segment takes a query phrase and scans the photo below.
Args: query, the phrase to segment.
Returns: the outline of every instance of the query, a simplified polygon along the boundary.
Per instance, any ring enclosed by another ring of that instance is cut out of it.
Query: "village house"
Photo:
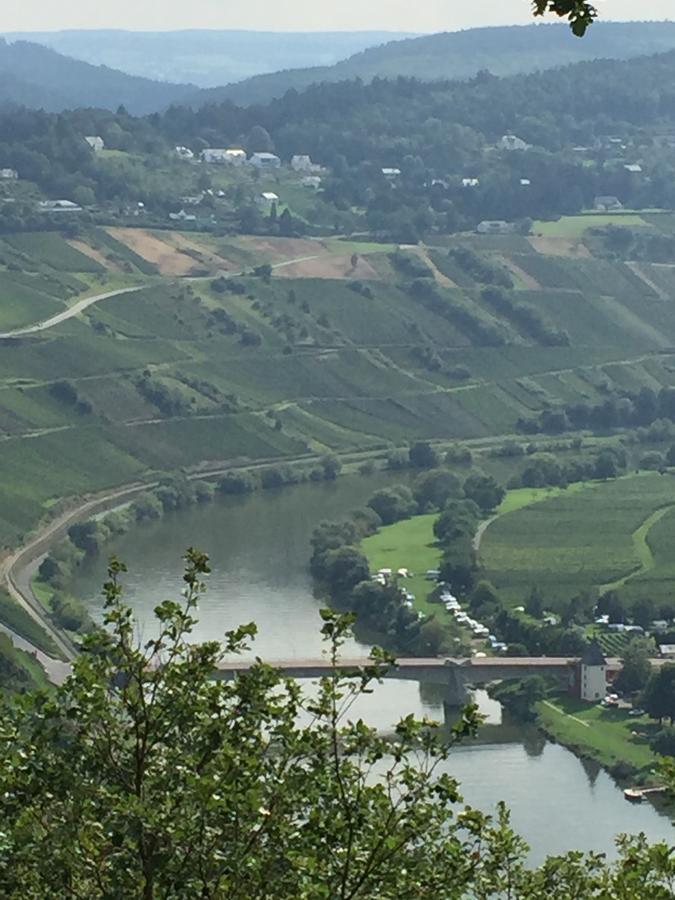
[[[103,139],[99,136],[85,136],[85,140],[93,151],[97,153],[101,152],[105,147]]]
[[[247,159],[246,152],[240,148],[229,148],[225,150],[224,159],[225,162],[231,165],[241,165],[245,164]]]
[[[510,151],[523,151],[529,149],[530,145],[520,138],[512,134],[507,134],[502,136],[498,144],[498,147],[503,150]]]
[[[303,187],[315,190],[318,190],[321,185],[322,181],[321,177],[313,175],[303,177],[301,183]]]
[[[638,174],[642,173],[642,168],[640,164],[635,163],[629,164],[624,165],[624,169],[628,172],[634,174]]]
[[[10,168],[0,168],[0,179],[7,180],[16,180],[19,176],[17,170]]]
[[[593,207],[595,211],[618,211],[624,209],[623,205],[617,197],[609,195],[605,196],[595,196]]]
[[[401,170],[398,168],[384,167],[380,170],[385,177],[392,180],[398,178],[401,174]]]
[[[256,203],[261,209],[269,214],[275,204],[278,204],[280,199],[276,193],[267,191],[261,193],[256,199]]]
[[[531,186],[531,180],[526,178],[521,178],[520,181],[520,185],[523,186]]]
[[[256,152],[248,160],[249,164],[259,169],[275,169],[281,167],[281,161],[279,157],[274,154],[267,152]]]
[[[182,208],[178,213],[169,213],[169,219],[173,221],[190,222],[195,222],[197,217],[194,214],[188,213]]]
[[[290,163],[291,168],[296,172],[309,173],[321,171],[321,166],[313,163],[309,155],[302,154],[292,155]]]
[[[244,150],[237,148],[208,148],[200,152],[200,157],[201,161],[208,164],[216,164],[239,165],[243,164],[246,160],[246,154]]]
[[[48,200],[38,202],[37,209],[42,212],[59,213],[69,213],[82,211],[82,207],[71,201],[63,199],[58,199],[56,200]]]
[[[187,147],[183,146],[175,146],[175,154],[181,159],[186,160],[190,160],[194,158],[194,154],[192,150]]]
[[[480,186],[480,179],[473,177],[464,177],[461,182],[464,188],[474,188]]]
[[[476,229],[477,233],[482,234],[508,234],[514,232],[514,224],[501,220],[485,220],[480,222]]]

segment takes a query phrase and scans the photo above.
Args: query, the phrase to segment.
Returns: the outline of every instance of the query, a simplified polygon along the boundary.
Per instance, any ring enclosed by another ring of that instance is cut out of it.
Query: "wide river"
[[[313,595],[308,566],[310,533],[320,520],[339,518],[363,503],[374,489],[392,482],[392,476],[382,473],[369,477],[345,476],[333,484],[312,484],[255,494],[246,498],[225,497],[142,526],[116,541],[109,548],[128,564],[127,599],[136,612],[141,633],[152,632],[153,609],[159,600],[177,596],[180,589],[181,557],[189,544],[209,552],[212,566],[208,593],[201,604],[195,639],[214,639],[239,623],[255,621],[259,629],[254,652],[267,660],[316,657],[321,653],[319,602]],[[490,723],[483,742],[456,749],[447,764],[449,771],[460,781],[465,802],[489,812],[500,799],[511,808],[514,827],[530,843],[532,862],[539,862],[544,856],[576,848],[612,853],[617,833],[644,831],[650,840],[674,841],[671,821],[648,804],[630,805],[610,776],[593,764],[580,762],[571,752],[542,738],[537,732],[502,722],[501,708],[480,691],[477,698]],[[387,730],[404,713],[424,714],[443,721],[444,707],[437,688],[405,682],[384,682],[358,711],[371,722]],[[91,603],[92,612],[97,618],[101,611],[100,589],[106,561],[98,560],[81,573],[73,589]],[[362,655],[366,649],[355,640],[347,651]]]

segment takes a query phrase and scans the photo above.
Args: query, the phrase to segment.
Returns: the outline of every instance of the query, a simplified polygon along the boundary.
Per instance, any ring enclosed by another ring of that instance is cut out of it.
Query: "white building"
[[[61,199],[56,200],[40,201],[37,207],[39,211],[46,212],[56,212],[61,213],[82,211],[82,207],[72,201]]]
[[[261,193],[256,199],[256,203],[260,208],[268,213],[271,212],[273,205],[278,204],[280,199],[276,193],[267,191]]]
[[[613,196],[597,196],[594,200],[594,211],[617,211],[623,209],[623,205],[617,197]]]
[[[624,169],[628,172],[633,174],[637,174],[642,173],[642,165],[635,163],[629,164],[624,165]]]
[[[511,134],[506,134],[499,140],[498,147],[501,149],[509,151],[523,151],[528,149],[530,145],[515,135]]]
[[[480,186],[480,179],[473,177],[466,177],[462,179],[462,186],[465,188],[474,188]]]
[[[302,186],[309,189],[318,190],[321,185],[322,181],[321,176],[313,175],[303,177],[301,182]]]
[[[15,180],[19,178],[17,170],[10,168],[2,168],[0,171],[0,179],[7,180]]]
[[[485,220],[480,222],[476,229],[477,233],[482,234],[508,234],[514,232],[514,224],[501,220]]]
[[[197,217],[193,214],[187,213],[183,208],[177,213],[169,213],[169,219],[173,221],[192,222],[196,221]]]
[[[183,146],[175,146],[175,154],[181,159],[186,160],[190,160],[194,158],[194,153],[190,148]]]
[[[259,169],[275,169],[281,167],[281,161],[279,157],[274,154],[266,152],[259,152],[253,154],[248,160],[249,164]]]
[[[224,161],[231,165],[242,165],[246,163],[246,152],[240,148],[229,148],[225,150]]]
[[[85,140],[91,148],[95,153],[101,152],[105,147],[103,139],[99,136],[85,136]]]
[[[297,172],[311,172],[318,168],[318,167],[313,164],[309,155],[299,154],[292,156],[290,163],[292,169]]]
[[[219,164],[242,165],[246,160],[246,154],[244,150],[237,148],[209,148],[202,151],[200,155],[202,162],[209,164]]]
[[[393,179],[397,178],[401,175],[401,171],[399,168],[385,167],[381,169],[382,173],[385,177],[389,179]]]
[[[593,641],[587,648],[578,665],[577,686],[579,698],[589,702],[593,702],[603,699],[607,692],[607,662],[597,642]]]

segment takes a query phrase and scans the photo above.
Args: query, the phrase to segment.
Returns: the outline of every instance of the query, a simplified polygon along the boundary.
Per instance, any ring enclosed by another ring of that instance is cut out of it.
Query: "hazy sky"
[[[157,30],[184,28],[241,28],[263,30],[368,30],[439,31],[478,25],[523,23],[530,20],[530,0],[421,0],[417,4],[405,0],[242,0],[129,0],[26,0],[21,4],[0,1],[0,31],[51,30],[70,28],[119,28]],[[636,18],[636,0],[598,0],[597,4],[606,18],[623,20]],[[675,12],[675,0],[642,0],[639,6],[639,19],[671,19]]]

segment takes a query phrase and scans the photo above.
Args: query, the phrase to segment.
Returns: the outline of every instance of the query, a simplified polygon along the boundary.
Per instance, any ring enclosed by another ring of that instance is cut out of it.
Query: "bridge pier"
[[[447,680],[445,689],[444,706],[453,707],[462,707],[469,701],[469,692],[464,678],[459,668],[453,667],[447,667]]]

